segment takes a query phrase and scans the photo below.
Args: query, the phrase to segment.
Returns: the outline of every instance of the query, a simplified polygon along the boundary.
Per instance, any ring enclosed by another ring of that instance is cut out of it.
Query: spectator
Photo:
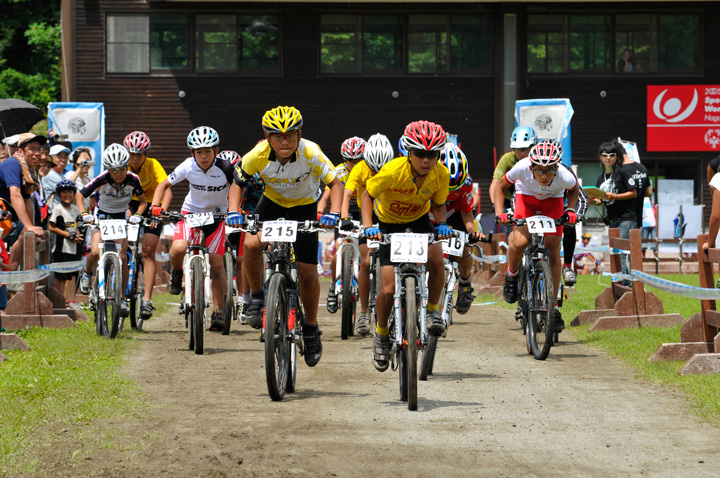
[[[76,219],[79,215],[78,207],[73,202],[77,188],[75,183],[67,179],[62,179],[56,186],[56,195],[60,201],[58,205],[54,206],[49,221],[49,230],[57,236],[52,254],[52,263],[70,262],[79,260],[82,248],[78,245],[83,243],[83,236],[79,231],[76,225]],[[55,287],[66,297],[66,309],[78,309],[75,299],[75,284],[78,271],[67,273],[55,273]]]
[[[10,259],[5,246],[4,241],[0,239],[0,268],[4,271],[15,271],[18,267],[18,263],[10,263]],[[7,288],[6,284],[0,284],[0,311],[4,311],[6,309],[8,300],[7,293]]]
[[[3,139],[4,147],[8,158],[14,156],[17,149],[17,142],[20,136],[21,135],[17,134]]]
[[[717,156],[710,161],[707,168],[707,178],[709,184],[713,177],[718,171],[720,167],[720,156]],[[711,192],[715,192],[713,188],[711,188]]]
[[[573,256],[573,267],[575,272],[583,275],[600,273],[602,268],[600,260],[595,258],[593,254],[589,252],[583,252],[582,249],[588,247],[592,236],[588,233],[584,233],[581,239],[581,244],[578,249],[580,250]]]
[[[619,150],[621,150],[623,159],[622,168],[628,171],[631,177],[635,180],[635,184],[637,189],[637,196],[634,201],[636,220],[636,227],[642,227],[643,221],[643,217],[644,199],[652,196],[653,192],[653,188],[649,177],[649,173],[646,167],[639,162],[633,161],[629,156],[622,145],[618,144]]]
[[[622,54],[617,66],[618,72],[625,73],[641,72],[643,71],[639,64],[631,58],[631,53],[629,49],[624,49]]]
[[[89,170],[91,166],[95,165],[94,156],[94,151],[90,148],[81,146],[81,147],[76,148],[72,155],[73,171],[65,172],[65,178],[75,182],[79,191],[90,182]],[[85,198],[86,211],[94,209],[95,197]]]
[[[48,206],[52,210],[61,203],[60,199],[56,193],[56,187],[64,178],[63,174],[68,163],[70,151],[68,148],[62,145],[56,144],[50,148],[50,156],[54,165],[52,169],[48,173],[42,180],[42,184],[44,191],[44,199]]]

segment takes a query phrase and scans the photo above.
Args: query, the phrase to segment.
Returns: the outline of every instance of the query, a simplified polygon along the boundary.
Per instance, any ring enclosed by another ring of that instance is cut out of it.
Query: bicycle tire
[[[278,273],[271,276],[268,286],[266,302],[265,329],[265,359],[266,379],[269,396],[274,401],[279,401],[283,399],[287,389],[290,355],[290,343],[287,332],[288,303],[287,298],[287,278],[282,274]]]
[[[424,348],[422,354],[419,380],[424,381],[433,373],[434,360],[436,351],[437,349],[438,337],[429,333],[428,344]]]
[[[226,287],[224,311],[224,325],[222,335],[229,335],[232,319],[233,321],[233,314],[235,309],[234,304],[234,289],[233,285],[235,272],[234,264],[235,260],[232,252],[225,250],[224,259],[226,278]]]
[[[185,319],[186,327],[189,332],[189,344],[188,346],[189,350],[194,350],[194,337],[193,316],[192,311],[186,308],[185,313]]]
[[[354,331],[356,302],[352,292],[353,272],[352,263],[353,259],[352,250],[349,246],[344,246],[342,256],[342,265],[341,282],[342,286],[341,321],[341,339],[346,340],[353,335]]]
[[[200,355],[204,353],[204,328],[205,310],[204,297],[205,293],[204,288],[204,283],[203,260],[201,256],[194,256],[191,262],[191,266],[193,281],[192,279],[193,321],[192,325],[194,337],[194,348],[195,354]]]
[[[533,356],[537,360],[546,360],[553,342],[554,301],[551,271],[549,265],[543,261],[538,261],[535,265],[535,274],[532,280],[533,296],[533,303],[529,305],[529,326],[530,342]]]
[[[133,258],[134,268],[133,275],[128,296],[130,315],[129,314],[131,328],[141,330],[142,328],[142,321],[139,314],[139,311],[142,298],[138,293],[138,286],[142,269],[142,258],[141,254],[136,253]]]
[[[297,343],[291,338],[290,340],[289,365],[289,373],[286,388],[286,393],[294,393],[296,388],[297,369],[298,361],[297,359],[298,349]],[[301,330],[304,319],[303,313],[299,305],[296,311],[295,318],[295,328],[292,330],[288,330],[289,336],[294,338],[296,334],[301,334]]]
[[[408,400],[407,365],[407,356],[406,347],[398,347],[396,360],[398,365],[399,384],[400,394],[400,400],[407,402]]]
[[[105,293],[106,299],[105,301],[106,317],[105,326],[106,337],[113,339],[117,336],[120,324],[120,316],[122,296],[122,269],[120,265],[119,257],[113,254],[106,254],[104,258],[105,284]],[[107,314],[107,307],[112,302],[112,308],[111,313]]]
[[[407,357],[407,377],[408,399],[408,410],[417,410],[417,384],[418,380],[417,369],[417,356],[418,352],[417,339],[418,335],[417,316],[416,278],[411,276],[405,278],[405,333]]]
[[[370,321],[371,327],[374,327],[377,321],[376,302],[377,296],[382,288],[381,268],[379,263],[379,259],[376,253],[375,254],[371,253],[370,258],[371,262],[370,266],[373,274],[370,283],[369,309],[370,315]]]

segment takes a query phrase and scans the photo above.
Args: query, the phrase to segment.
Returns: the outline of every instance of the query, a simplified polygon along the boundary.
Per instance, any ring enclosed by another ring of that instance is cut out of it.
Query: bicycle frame
[[[96,271],[94,275],[94,287],[90,290],[94,290],[97,295],[97,300],[104,300],[108,299],[105,293],[105,276],[104,259],[107,254],[117,256],[122,267],[123,262],[121,254],[116,249],[118,246],[117,241],[121,241],[120,239],[107,241],[103,240],[101,234],[101,238],[98,244],[98,263]],[[99,221],[96,221],[95,225],[99,225]],[[126,224],[126,235],[127,233],[127,228],[128,224]],[[108,242],[108,247],[106,248],[106,242]],[[91,229],[93,233],[95,229]],[[123,249],[121,245],[119,249]]]
[[[419,332],[418,337],[420,349],[427,345],[428,335],[426,321],[426,312],[428,297],[428,292],[425,283],[425,266],[407,263],[392,266],[394,270],[395,290],[393,301],[394,337],[392,338],[393,342],[391,353],[392,358],[398,351],[406,346],[403,331],[403,317],[402,300],[405,295],[409,293],[413,293],[420,298],[418,312],[418,319]],[[417,291],[405,291],[404,279],[413,275],[416,279]]]
[[[183,273],[185,278],[184,291],[184,303],[186,308],[193,310],[194,306],[192,294],[193,274],[191,265],[193,258],[198,256],[202,259],[204,279],[204,307],[207,308],[210,302],[210,292],[211,288],[210,271],[209,252],[205,244],[205,238],[201,227],[193,227],[187,226],[189,229],[188,239],[184,258],[183,259]],[[207,315],[205,318],[207,323]]]
[[[130,295],[133,280],[138,268],[136,260],[142,260],[142,255],[137,253],[139,247],[142,242],[143,230],[142,226],[143,222],[139,224],[128,224],[126,231],[128,236],[128,281],[126,287],[126,297]],[[133,241],[129,239],[134,235],[133,230],[137,229],[136,240]]]
[[[360,250],[359,252],[358,238],[361,233],[354,231],[346,231],[340,230],[339,232],[342,236],[340,245],[336,253],[336,265],[335,276],[333,286],[334,290],[338,295],[338,303],[342,303],[341,292],[342,294],[342,286],[341,282],[343,265],[342,260],[344,249],[349,247],[352,248],[353,264],[353,283],[351,288],[353,295],[357,295],[357,280],[359,272]]]

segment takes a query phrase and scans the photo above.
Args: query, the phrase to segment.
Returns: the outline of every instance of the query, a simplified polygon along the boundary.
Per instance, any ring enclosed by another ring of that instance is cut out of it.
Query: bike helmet
[[[403,144],[403,138],[401,137],[398,142],[398,150],[401,156],[408,156],[408,152],[404,145]]]
[[[214,147],[219,145],[219,135],[213,128],[206,126],[202,126],[192,130],[187,137],[187,144],[189,149],[193,150],[206,147]]]
[[[588,239],[588,241],[592,237],[590,233],[585,233],[582,235],[582,239]]]
[[[125,167],[128,165],[129,157],[128,151],[124,146],[117,143],[113,143],[105,149],[102,155],[102,161],[103,167],[107,170]]]
[[[440,161],[448,170],[450,174],[449,189],[450,191],[454,191],[461,187],[467,178],[467,160],[461,149],[453,143],[447,143],[443,152],[440,157]]]
[[[515,149],[522,149],[526,148],[531,147],[537,143],[537,137],[535,132],[533,128],[528,126],[520,126],[515,128],[511,136],[510,148]]]
[[[56,186],[55,190],[58,195],[61,191],[68,190],[69,190],[73,192],[76,192],[77,188],[76,183],[70,180],[66,179],[62,179]]]
[[[133,131],[125,137],[124,144],[130,153],[145,153],[150,149],[151,143],[150,139],[144,132],[140,131]]]
[[[237,163],[241,158],[239,154],[235,151],[231,150],[226,150],[219,153],[218,156],[219,157],[230,162],[232,165],[236,165]]]
[[[412,149],[442,152],[446,143],[447,135],[441,126],[428,121],[417,121],[408,124],[402,137],[402,141],[405,148],[409,150]]]
[[[286,133],[292,131],[296,131],[301,129],[303,125],[303,121],[302,116],[298,110],[291,106],[279,106],[266,112],[262,118],[262,127],[264,132],[269,134],[276,133]]]
[[[528,157],[534,165],[545,167],[555,165],[561,161],[563,152],[561,144],[556,139],[546,139],[540,141],[532,147]]]
[[[366,147],[366,143],[364,139],[355,136],[347,139],[342,143],[341,148],[341,154],[344,160],[351,160],[355,161],[363,159]]]
[[[382,134],[378,133],[371,136],[367,141],[365,148],[365,162],[370,169],[376,173],[377,173],[384,164],[393,159],[394,153],[392,146],[388,138]]]

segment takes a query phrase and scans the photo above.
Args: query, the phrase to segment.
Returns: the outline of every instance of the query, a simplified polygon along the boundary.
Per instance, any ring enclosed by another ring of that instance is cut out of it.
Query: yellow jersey
[[[365,161],[361,161],[354,166],[345,183],[345,189],[347,189],[355,192],[354,196],[356,199],[358,207],[361,207],[361,201],[359,200],[366,189],[367,180],[375,174],[367,165]],[[351,204],[352,206],[352,199]]]
[[[167,178],[167,174],[164,169],[156,159],[148,157],[146,157],[144,162],[138,171],[134,170],[129,164],[127,169],[138,176],[140,180],[142,188],[145,194],[146,201],[151,204],[155,190],[159,184],[163,182]],[[131,200],[138,200],[137,196],[133,196]]]
[[[449,171],[439,161],[425,178],[419,189],[415,186],[414,176],[409,159],[405,157],[399,157],[385,164],[378,173],[367,181],[366,185],[369,195],[374,198],[374,211],[380,222],[399,224],[411,222],[421,217],[429,211],[431,199],[435,204],[445,204],[449,191]]]
[[[300,139],[294,155],[285,165],[281,165],[267,140],[263,140],[244,156],[238,165],[241,170],[236,172],[238,176],[248,178],[257,172],[265,184],[264,195],[277,204],[284,207],[292,207],[310,204],[316,202],[322,194],[323,189],[321,183],[329,184],[335,179],[336,175],[334,166],[321,150],[317,144],[304,139]]]

